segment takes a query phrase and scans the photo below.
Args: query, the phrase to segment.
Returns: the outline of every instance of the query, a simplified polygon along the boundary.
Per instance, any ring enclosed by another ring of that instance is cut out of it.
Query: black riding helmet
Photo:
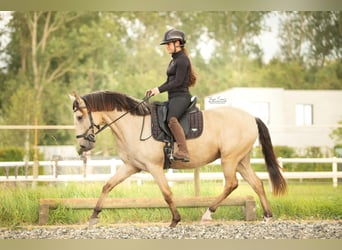
[[[186,42],[185,38],[185,34],[181,31],[176,29],[170,29],[172,30],[168,30],[164,35],[164,40],[159,44],[162,45],[166,44],[170,42],[174,42],[178,40],[180,41],[180,45],[183,47]]]

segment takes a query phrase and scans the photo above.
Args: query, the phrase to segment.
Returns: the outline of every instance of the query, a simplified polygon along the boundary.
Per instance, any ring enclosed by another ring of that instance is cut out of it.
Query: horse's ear
[[[74,95],[68,94],[68,95],[70,99],[70,100],[74,102],[76,99]]]
[[[79,104],[82,103],[82,98],[75,92],[73,92],[73,100],[76,100]]]

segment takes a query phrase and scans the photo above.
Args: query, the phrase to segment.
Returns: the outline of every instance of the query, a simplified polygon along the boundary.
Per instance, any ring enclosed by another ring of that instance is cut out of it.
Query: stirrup
[[[188,157],[176,157],[174,154],[172,149],[167,153],[169,154],[167,154],[170,161],[172,162],[176,161],[189,162],[190,160],[190,158]]]
[[[172,151],[169,155],[168,153],[168,157],[171,162],[175,161],[175,159],[172,153]]]
[[[191,162],[190,161],[190,159],[186,157],[180,157],[182,158],[174,157],[174,161]]]

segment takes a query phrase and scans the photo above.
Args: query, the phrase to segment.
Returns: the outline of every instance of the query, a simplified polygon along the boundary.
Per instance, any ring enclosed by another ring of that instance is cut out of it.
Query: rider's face
[[[180,46],[180,42],[178,41],[174,42],[170,42],[166,44],[166,48],[169,54],[172,54],[179,51],[180,50],[182,49],[178,46]]]

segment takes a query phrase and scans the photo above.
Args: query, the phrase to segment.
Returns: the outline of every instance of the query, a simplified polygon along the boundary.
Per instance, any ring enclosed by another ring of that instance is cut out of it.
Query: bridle
[[[88,116],[90,121],[90,125],[89,127],[83,134],[77,135],[76,136],[77,139],[82,138],[88,141],[95,143],[96,140],[95,139],[96,134],[98,134],[101,128],[100,129],[100,125],[95,124],[93,118],[92,114],[89,110],[88,112]],[[81,108],[77,108],[73,110],[75,112]],[[97,130],[99,131],[95,132],[95,128],[99,129]],[[90,131],[92,133],[87,133]]]
[[[96,141],[95,136],[111,125],[116,122],[129,113],[134,109],[138,108],[138,106],[139,106],[145,102],[147,102],[151,96],[145,96],[142,101],[137,104],[133,109],[129,110],[122,114],[114,120],[109,123],[107,123],[101,127],[100,125],[94,123],[94,119],[93,118],[92,113],[87,107],[81,107],[75,106],[73,110],[75,112],[81,109],[82,108],[86,108],[88,111],[88,115],[90,123],[89,127],[83,134],[77,135],[76,136],[77,139],[82,138],[90,142],[95,143]],[[141,130],[140,139],[141,140],[146,140],[152,136],[150,136],[147,138],[142,139],[141,137],[144,125],[144,120],[146,119],[143,119],[143,125]],[[84,102],[87,106],[86,100],[85,99],[81,97]],[[95,133],[95,129],[96,127],[97,131]],[[91,131],[90,132],[90,133],[87,132]]]

